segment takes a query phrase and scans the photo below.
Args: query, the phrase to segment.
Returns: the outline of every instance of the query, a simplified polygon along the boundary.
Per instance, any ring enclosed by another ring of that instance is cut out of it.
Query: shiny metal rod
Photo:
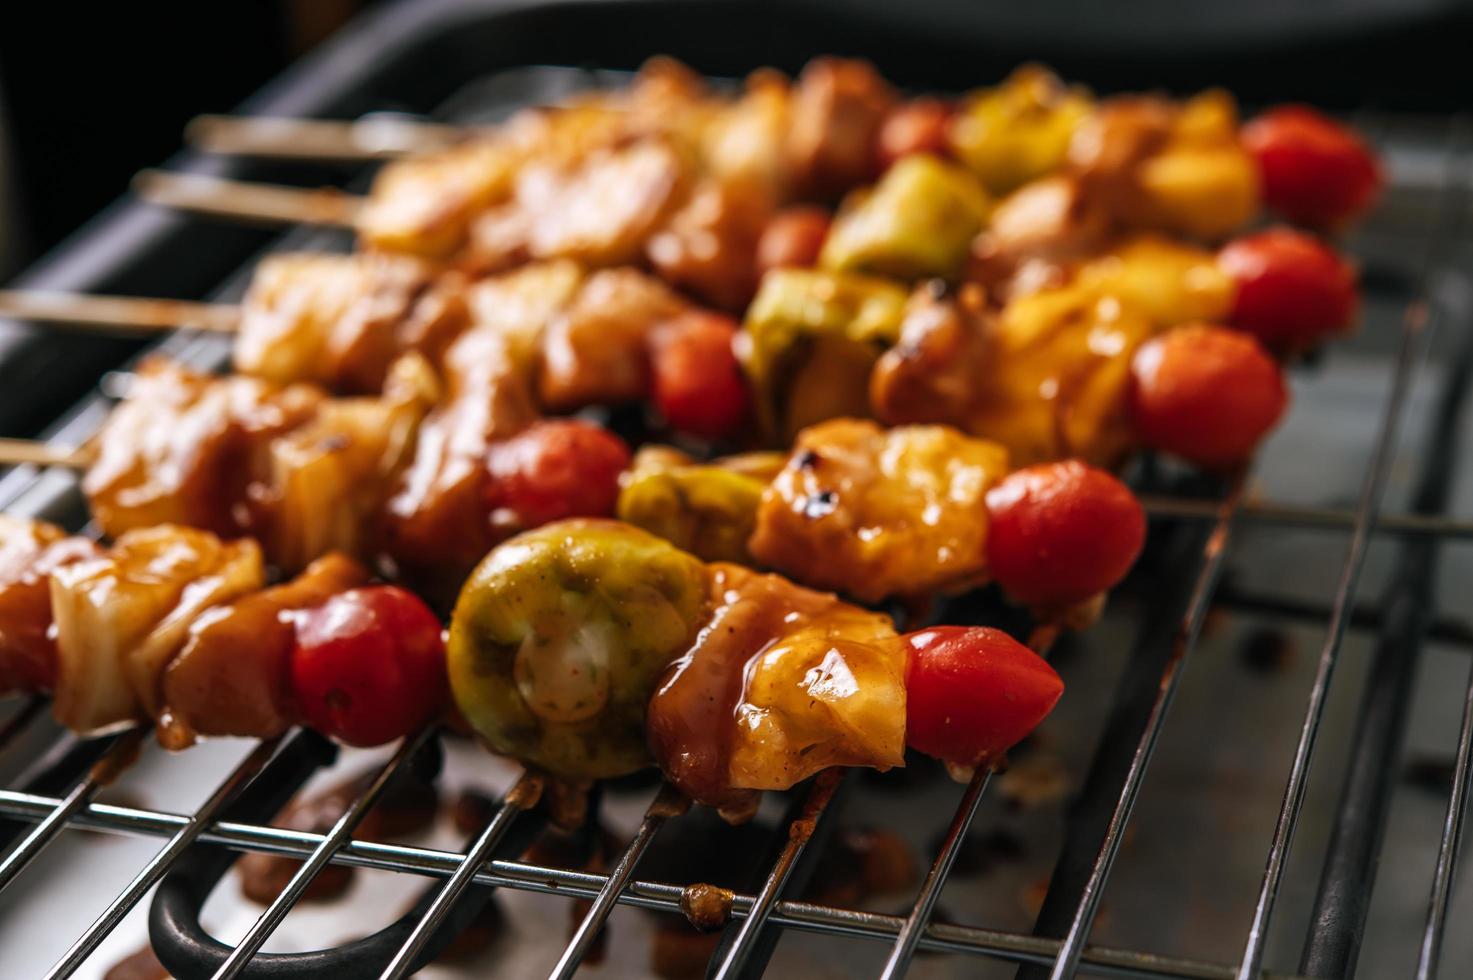
[[[1203,559],[1183,620],[1172,642],[1172,651],[1144,728],[1133,755],[1103,839],[1051,972],[1052,980],[1072,977],[1082,962],[1085,945],[1142,784],[1189,655],[1194,648],[1227,553],[1233,521],[1245,494],[1246,474],[1238,474],[1219,508],[1217,523],[1205,545]]]
[[[380,980],[396,980],[409,974],[421,952],[503,838],[515,818],[525,810],[535,805],[542,792],[542,777],[524,773],[508,793],[492,818],[463,858],[455,872],[443,885],[425,914],[415,925],[409,936],[380,976]]]
[[[89,804],[96,793],[111,781],[137,757],[144,731],[135,729],[119,736],[103,757],[91,766],[86,776],[75,785],[0,863],[0,891],[4,890],[45,848],[80,810]]]
[[[46,980],[55,980],[72,975],[92,953],[105,937],[113,931],[133,907],[164,874],[173,862],[193,843],[215,818],[216,814],[228,803],[262,770],[275,752],[280,742],[279,737],[260,743],[231,773],[150,861],[46,974]]]
[[[839,786],[844,774],[843,769],[833,768],[824,771],[816,777],[805,801],[802,814],[788,826],[788,840],[754,900],[735,938],[712,976],[714,980],[732,980],[739,974],[751,953],[753,945],[767,921],[795,864]]]
[[[643,854],[667,820],[684,812],[690,804],[668,783],[664,783],[647,810],[638,831],[625,849],[589,908],[549,976],[549,980],[569,980],[576,972],[620,898]]]
[[[1052,963],[1061,944],[1056,940],[983,928],[936,923],[917,942],[920,949],[996,957],[1010,962],[1045,964]],[[772,908],[769,924],[818,934],[892,943],[905,922],[898,916],[844,909],[785,899]],[[1092,970],[1118,976],[1204,980],[1233,980],[1233,966],[1103,946],[1086,946],[1082,959]],[[463,854],[414,846],[352,840],[334,853],[330,863],[376,870],[448,878],[460,865]],[[553,895],[594,899],[609,876],[493,859],[473,877],[476,884]],[[326,839],[324,834],[219,820],[198,837],[199,842],[240,850],[303,858],[312,855]],[[71,826],[124,835],[170,836],[189,822],[185,815],[94,803],[77,812]],[[679,885],[635,880],[619,895],[618,905],[680,915],[683,889]],[[39,822],[61,802],[57,798],[0,790],[0,815]],[[733,896],[731,915],[746,917],[756,900],[749,894]],[[1293,974],[1267,973],[1266,980],[1308,980]]]
[[[269,906],[241,939],[214,974],[212,980],[228,980],[239,975],[295,904],[310,883],[328,862],[334,853],[348,841],[353,831],[372,807],[392,778],[414,757],[432,732],[427,727],[414,736],[405,740],[388,764],[381,769],[367,788],[338,820]]]
[[[978,769],[969,782],[938,854],[923,883],[917,898],[899,933],[881,974],[882,980],[894,980],[904,975],[933,912],[935,906],[990,780],[991,769]]]
[[[1416,975],[1417,980],[1433,980],[1437,975],[1450,906],[1454,874],[1458,861],[1465,824],[1470,781],[1473,781],[1473,671],[1471,671],[1464,705],[1452,785],[1441,837]]]

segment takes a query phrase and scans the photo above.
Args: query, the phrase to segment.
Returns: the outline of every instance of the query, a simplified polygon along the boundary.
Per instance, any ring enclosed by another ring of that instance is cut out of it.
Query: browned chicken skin
[[[233,354],[236,370],[278,384],[309,381],[340,393],[376,393],[382,389],[390,365],[404,350],[419,346],[434,347],[440,336],[464,327],[464,308],[443,302],[443,292],[424,297],[436,270],[432,265],[412,257],[378,253],[338,254],[290,253],[267,257],[257,268],[244,302]]]
[[[987,490],[1008,472],[1008,452],[1000,446],[941,426],[908,426],[887,430],[867,421],[840,418],[802,431],[786,466],[763,491],[749,548],[755,560],[815,587],[831,588],[872,603],[893,595],[915,596],[974,583],[986,577]]]
[[[240,376],[221,378],[199,374],[162,359],[149,359],[138,369],[128,398],[111,413],[95,442],[100,451],[82,483],[97,521],[113,537],[126,530],[170,522],[208,529],[221,534],[239,533],[251,520],[237,509],[252,479],[265,468],[262,444],[310,419],[324,398],[317,388],[299,384],[280,389],[257,379]]]

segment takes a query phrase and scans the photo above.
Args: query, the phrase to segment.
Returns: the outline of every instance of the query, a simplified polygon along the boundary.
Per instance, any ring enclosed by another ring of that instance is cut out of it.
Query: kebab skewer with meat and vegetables
[[[1240,127],[1232,99],[1218,90],[1180,102],[1152,94],[1099,99],[1035,66],[1024,67],[998,85],[950,102],[930,97],[905,100],[865,62],[818,57],[792,82],[769,70],[757,71],[737,97],[716,93],[703,79],[668,59],[655,59],[627,88],[581,96],[562,106],[524,112],[499,128],[458,145],[394,161],[384,166],[366,200],[343,195],[331,220],[348,219],[366,249],[454,259],[467,267],[498,268],[527,259],[567,257],[592,264],[621,264],[638,257],[655,265],[682,253],[678,243],[657,238],[686,232],[686,244],[722,213],[754,214],[802,201],[831,202],[869,182],[898,161],[920,153],[956,162],[989,198],[1002,198],[1034,182],[1061,179],[1105,219],[1095,227],[1160,231],[1219,241],[1267,208],[1313,227],[1334,228],[1362,213],[1374,202],[1383,178],[1366,144],[1344,127],[1304,106],[1280,106]],[[303,191],[305,221],[322,194]],[[690,280],[699,293],[703,278],[695,261]],[[723,274],[717,288],[733,291],[736,282]]]
[[[676,289],[729,312],[744,309],[764,268],[817,264],[829,271],[980,281],[1000,299],[1058,277],[1083,258],[1124,251],[1121,242],[1141,234],[1220,242],[1260,211],[1259,185],[1272,206],[1299,220],[1345,222],[1375,199],[1380,165],[1354,134],[1300,107],[1274,110],[1240,130],[1230,98],[1215,92],[1178,104],[1152,95],[1096,101],[1039,69],[1029,69],[954,106],[927,99],[904,104],[863,64],[820,58],[792,87],[766,72],[736,101],[713,95],[690,73],[661,61],[626,91],[589,97],[571,106],[523,114],[490,139],[389,166],[370,212],[430,230],[365,235],[366,253],[356,257],[280,256],[267,261],[239,318],[238,368],[281,382],[308,380],[353,393],[377,390],[389,362],[407,346],[435,347],[464,320],[461,277],[432,288],[445,266],[440,240],[466,237],[467,209],[490,208],[481,220],[502,242],[503,259],[458,262],[460,268],[491,272],[526,262],[566,259],[586,268],[643,265]],[[1278,346],[1303,347],[1348,322],[1342,268],[1303,241],[1292,249],[1253,240],[1221,258],[1240,295],[1228,289],[1210,309]],[[836,186],[852,191],[834,222],[812,204],[781,212],[775,206]],[[1321,294],[1295,300],[1281,295],[1319,263]]]
[[[146,364],[96,440],[98,452],[82,483],[101,531],[110,537],[164,522],[199,527],[227,537],[255,536],[271,563],[291,573],[334,549],[387,569],[432,597],[453,595],[470,568],[496,543],[518,531],[565,517],[623,515],[660,530],[661,487],[685,493],[682,474],[654,480],[650,465],[630,472],[622,506],[619,485],[630,451],[617,437],[584,421],[517,415],[505,423],[495,401],[473,396],[429,411],[418,361],[404,363],[383,398],[333,399],[308,386],[272,387],[252,378],[200,376],[163,360]],[[806,585],[837,589],[867,602],[895,596],[912,600],[997,579],[1005,590],[1031,605],[1061,610],[1105,589],[1130,566],[1144,530],[1140,506],[1119,480],[1077,462],[1013,472],[1006,448],[943,426],[909,426],[887,431],[863,420],[835,420],[804,433],[790,453],[756,456],[774,484],[756,520],[757,476],[719,464],[699,470],[720,480],[706,508],[716,511],[708,527],[670,536],[706,557],[742,561],[785,571]],[[990,528],[1001,512],[991,500],[1030,473],[1050,489],[1039,497],[1042,523],[1065,536],[1037,553],[1076,554],[1083,569],[1090,540],[1121,542],[1097,588],[1043,596],[1021,584],[1029,571],[990,560]],[[1104,530],[1069,541],[1068,526],[1080,500],[1095,511],[1089,527]],[[729,548],[700,540],[721,534],[731,539]]]
[[[1046,716],[1062,692],[1062,682],[1039,656],[995,629],[938,628],[901,636],[887,616],[737,565],[704,562],[641,530],[613,521],[558,522],[507,541],[489,554],[461,593],[449,632],[448,685],[461,712],[492,749],[575,785],[656,765],[680,790],[737,818],[748,816],[760,790],[783,789],[830,765],[901,766],[906,743],[962,768],[993,763]],[[293,580],[267,588],[260,548],[248,538],[228,542],[202,530],[165,525],[131,531],[106,548],[46,524],[0,519],[0,675],[12,690],[52,691],[57,721],[85,735],[155,721],[164,744],[182,748],[199,735],[273,736],[300,723],[350,744],[375,745],[406,736],[439,718],[446,708],[447,662],[439,622],[423,603],[397,586],[371,585],[365,568],[337,553],[321,559]],[[713,696],[732,709],[711,711]]]
[[[1286,231],[1235,242],[1219,256],[1159,238],[1135,238],[1075,266],[1067,282],[1018,294],[998,309],[976,283],[953,289],[929,281],[909,294],[895,282],[863,274],[785,267],[769,271],[741,329],[721,314],[695,307],[650,277],[629,268],[586,274],[569,262],[535,264],[430,302],[441,313],[403,320],[417,325],[410,347],[438,366],[443,385],[430,429],[479,424],[492,430],[516,429],[543,412],[650,399],[674,429],[701,437],[729,439],[742,430],[752,410],[773,442],[789,443],[805,425],[840,416],[871,416],[890,423],[943,422],[1005,443],[1018,462],[1079,456],[1109,466],[1143,443],[1217,467],[1243,458],[1273,422],[1277,370],[1250,339],[1186,324],[1217,319],[1253,321],[1261,336],[1284,343],[1297,323],[1347,323],[1357,301],[1352,273],[1326,249]],[[247,358],[253,374],[283,385],[305,372],[287,365],[365,362],[325,356],[322,330],[335,323],[356,338],[373,317],[322,301],[324,280],[307,273],[278,310],[263,298],[253,317],[304,325],[280,335],[296,337],[272,355]],[[1197,397],[1180,414],[1216,415],[1236,435],[1226,447],[1160,436],[1163,427],[1124,411],[1132,385],[1149,390],[1164,373],[1149,364],[1189,364],[1215,351],[1230,351],[1229,363],[1173,390]],[[396,346],[353,343],[340,349],[377,348],[372,376],[388,378]],[[1244,371],[1252,380],[1243,406],[1216,403]],[[318,256],[288,263],[306,271],[316,261],[362,263],[363,257]],[[1150,353],[1163,348],[1186,352],[1169,360]]]

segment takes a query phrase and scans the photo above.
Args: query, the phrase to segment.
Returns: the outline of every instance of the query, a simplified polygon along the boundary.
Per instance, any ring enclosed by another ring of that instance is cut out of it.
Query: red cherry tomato
[[[1132,361],[1131,411],[1135,426],[1146,444],[1209,468],[1225,468],[1247,459],[1284,413],[1289,397],[1280,367],[1254,338],[1230,329],[1199,324],[1177,328],[1143,345]]]
[[[1295,350],[1312,346],[1326,336],[1349,328],[1359,300],[1356,271],[1351,264],[1313,236],[1287,228],[1275,228],[1235,240],[1220,251],[1217,264],[1237,285],[1230,323],[1249,332],[1274,350]]]
[[[988,492],[986,501],[990,519],[988,534],[988,564],[993,577],[1014,600],[1034,606],[1064,606],[1082,602],[1113,587],[1125,576],[1141,551],[1146,531],[1144,511],[1129,488],[1109,473],[1074,460],[1025,467],[1008,475]]]
[[[945,157],[948,153],[948,134],[953,114],[952,107],[942,100],[933,98],[919,98],[903,104],[890,112],[878,134],[877,154],[882,168],[887,168],[902,157],[923,152]]]
[[[630,450],[621,438],[594,424],[576,419],[539,421],[517,435],[493,447],[488,464],[491,477],[487,489],[487,505],[494,511],[506,511],[503,523],[525,529],[569,517],[611,516],[618,496],[618,478],[630,461]]]
[[[816,264],[831,223],[829,212],[815,206],[796,206],[779,212],[770,221],[759,239],[756,256],[757,267],[760,273],[777,268],[810,268]]]
[[[445,705],[448,687],[441,623],[428,607],[411,593],[393,586],[375,586],[349,590],[296,617],[296,641],[291,660],[292,685],[301,714],[313,729],[352,746],[374,746],[409,735],[434,719]]]
[[[733,435],[747,417],[750,399],[744,375],[731,345],[739,326],[728,317],[704,311],[691,311],[678,316],[657,330],[653,346],[653,392],[656,407],[674,429],[703,438],[717,439]]]
[[[1292,221],[1319,227],[1338,225],[1368,209],[1378,195],[1383,179],[1378,159],[1357,134],[1308,106],[1290,105],[1273,109],[1251,121],[1240,131],[1243,144],[1258,161],[1266,203]]]
[[[999,760],[1005,752],[1032,731],[1047,716],[1061,696],[1064,685],[1052,667],[1033,651],[1001,631],[985,627],[939,627],[907,634],[904,638],[909,648],[906,681],[906,740],[909,747],[958,766],[982,766]]]

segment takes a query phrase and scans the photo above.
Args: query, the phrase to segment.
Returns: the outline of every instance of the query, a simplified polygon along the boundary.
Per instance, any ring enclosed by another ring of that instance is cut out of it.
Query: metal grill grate
[[[1342,977],[1352,973],[1365,923],[1397,751],[1405,726],[1417,648],[1426,636],[1473,647],[1473,631],[1462,620],[1440,617],[1431,604],[1440,545],[1473,537],[1473,524],[1446,516],[1463,409],[1473,368],[1473,322],[1455,324],[1456,342],[1417,462],[1417,485],[1412,514],[1380,514],[1414,374],[1434,326],[1446,318],[1440,290],[1455,261],[1468,208],[1469,153],[1457,120],[1445,132],[1431,228],[1411,299],[1404,304],[1395,365],[1366,459],[1363,487],[1352,509],[1278,506],[1251,501],[1243,478],[1216,497],[1156,495],[1153,510],[1188,561],[1143,612],[1133,657],[1074,812],[1033,935],[932,921],[936,905],[990,782],[982,773],[965,789],[912,906],[899,916],[785,898],[808,876],[833,821],[824,815],[849,787],[839,772],[819,777],[798,795],[784,820],[788,828],[759,888],[732,898],[730,919],[708,973],[723,978],[762,974],[783,929],[862,939],[890,947],[882,976],[902,977],[920,949],[984,956],[1021,965],[1021,975],[1060,978],[1086,972],[1145,977],[1246,978],[1259,976],[1287,857],[1305,800],[1305,790],[1337,655],[1348,629],[1372,629],[1380,636],[1376,665],[1361,711],[1332,839],[1327,850],[1299,974]],[[1235,964],[1089,944],[1089,939],[1183,672],[1213,603],[1324,624],[1325,634],[1250,927]],[[75,942],[48,976],[70,976],[160,880],[200,846],[305,858],[300,870],[235,948],[220,946],[208,967],[219,978],[239,975],[322,867],[332,863],[431,878],[433,896],[416,909],[373,968],[387,978],[407,975],[420,961],[469,889],[503,888],[593,900],[552,973],[572,977],[616,904],[680,915],[683,888],[639,878],[639,861],[666,822],[682,818],[678,801],[662,790],[608,874],[575,872],[505,859],[513,828],[532,822],[513,789],[465,852],[354,840],[354,828],[386,784],[415,759],[429,732],[401,747],[337,824],[326,834],[292,831],[229,818],[245,798],[283,765],[312,766],[328,757],[318,739],[300,732],[258,746],[189,814],[94,802],[110,771],[137,751],[140,732],[94,743],[65,742],[0,795],[0,815],[31,828],[0,862],[1,891],[66,828],[86,828],[168,841]],[[1346,535],[1339,579],[1328,608],[1278,595],[1219,588],[1236,529],[1244,523]],[[1416,975],[1437,976],[1473,761],[1473,679],[1471,674]],[[1391,587],[1380,603],[1356,605],[1357,585],[1375,534],[1401,547]],[[0,759],[36,725],[44,704],[32,700],[0,728]],[[8,499],[35,486],[36,473],[16,473],[0,489]],[[486,111],[473,90],[455,110]],[[220,359],[217,346],[187,350],[198,359]],[[74,427],[95,424],[96,407],[79,412]],[[555,72],[553,88],[564,84],[569,73]]]

